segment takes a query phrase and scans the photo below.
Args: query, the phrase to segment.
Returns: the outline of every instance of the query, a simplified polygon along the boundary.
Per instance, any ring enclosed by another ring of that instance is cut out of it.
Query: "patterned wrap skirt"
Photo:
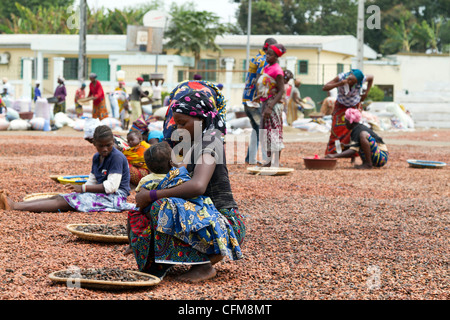
[[[148,214],[146,215],[138,211],[130,211],[128,215],[128,220],[130,228],[129,238],[139,270],[143,272],[147,271],[152,268],[152,265],[171,264],[169,265],[180,264],[192,265],[210,263],[209,254],[196,249],[189,244],[173,236],[158,231],[158,217],[164,198],[156,201],[145,210]],[[245,237],[245,226],[242,218],[237,209],[223,209],[219,211],[228,222],[234,232],[234,239],[241,245]],[[234,260],[242,258],[241,256],[231,257]]]
[[[275,151],[280,151],[285,148],[283,141],[283,115],[284,105],[280,103],[276,103],[271,113],[270,117],[264,118],[262,115],[261,121],[260,129],[264,130],[260,137],[263,149],[268,152]],[[267,101],[264,101],[261,106],[262,110],[262,114],[267,107]]]
[[[54,115],[60,112],[66,113],[64,112],[66,112],[66,101],[62,101],[62,102],[55,103],[54,107],[53,112]]]
[[[84,192],[86,193],[78,193],[60,194],[66,200],[69,205],[77,211],[84,212],[99,212],[103,211],[110,212],[119,212],[131,210],[135,209],[135,204],[129,203],[127,201],[127,196],[123,191],[119,190],[118,192],[112,194],[98,193]]]
[[[93,104],[93,113],[92,118],[97,118],[100,120],[102,120],[108,117],[109,116],[108,111],[106,105],[105,99],[103,97],[102,100],[100,102],[96,103]]]
[[[324,155],[336,153],[335,141],[339,139],[341,144],[350,144],[350,135],[351,131],[346,128],[345,121],[345,111],[349,108],[355,108],[361,111],[361,104],[352,107],[348,107],[343,105],[336,100],[332,115],[332,122],[330,138]]]
[[[389,154],[388,151],[381,150],[376,141],[369,133],[368,140],[370,145],[371,155],[372,165],[376,167],[382,167],[387,163]],[[367,159],[364,153],[360,147],[359,153],[360,155],[363,159]]]

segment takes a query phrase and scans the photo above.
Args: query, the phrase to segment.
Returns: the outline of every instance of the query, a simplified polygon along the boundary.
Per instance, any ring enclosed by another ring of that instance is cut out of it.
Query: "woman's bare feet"
[[[355,166],[356,169],[372,169],[373,167],[372,165],[367,163],[363,163],[363,164]]]
[[[133,248],[132,250],[131,246],[128,246],[124,253],[124,255],[128,255],[132,253],[133,253]]]
[[[178,280],[185,282],[193,283],[197,283],[203,281],[213,278],[216,274],[216,270],[214,268],[211,263],[206,263],[208,264],[193,265],[188,272],[187,272],[183,274],[178,277]]]

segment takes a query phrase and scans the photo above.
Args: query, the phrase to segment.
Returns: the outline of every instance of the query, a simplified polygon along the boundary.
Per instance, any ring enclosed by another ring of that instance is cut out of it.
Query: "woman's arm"
[[[263,117],[269,117],[272,112],[273,109],[276,104],[281,102],[281,100],[285,91],[285,87],[283,77],[282,75],[278,75],[276,78],[277,91],[276,95],[269,99],[267,103],[267,107],[265,109],[263,113]]]
[[[356,151],[352,149],[348,149],[346,150],[339,154],[340,153],[332,154],[328,154],[324,157],[327,158],[345,158],[353,156],[356,152]]]
[[[157,190],[156,193],[157,199],[172,197],[187,199],[199,196],[204,194],[215,169],[216,164],[213,156],[209,154],[203,154],[199,159],[199,163],[195,167],[192,179],[181,184],[181,185],[168,189]],[[151,204],[150,195],[149,191],[145,189],[141,189],[135,196],[137,207],[142,209]]]
[[[338,76],[337,76],[332,80],[328,82],[328,83],[323,86],[322,90],[324,91],[328,91],[334,88],[345,85],[347,82],[346,78],[340,81]]]
[[[66,187],[72,191],[72,192],[83,193],[83,186],[84,186],[85,189],[84,192],[99,193],[106,193],[105,190],[104,186],[103,184],[89,185],[84,184],[84,185],[69,185]]]
[[[373,81],[374,79],[373,75],[368,75],[367,74],[366,79],[368,83],[367,89],[363,95],[361,97],[361,101],[364,101],[366,99],[369,92],[373,84]]]

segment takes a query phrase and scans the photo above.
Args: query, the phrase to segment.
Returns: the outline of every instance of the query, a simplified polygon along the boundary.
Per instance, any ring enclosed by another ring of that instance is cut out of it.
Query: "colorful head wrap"
[[[203,132],[209,131],[218,130],[224,135],[226,134],[226,127],[221,117],[218,112],[214,103],[204,94],[200,91],[192,91],[189,92],[172,105],[172,111],[175,113],[179,113],[198,118],[203,119],[205,124]]]
[[[273,50],[278,57],[280,57],[284,54],[286,53],[286,48],[281,44],[277,44],[279,43],[271,45],[268,47]]]
[[[352,69],[351,72],[356,78],[359,85],[361,86],[363,82],[365,76],[364,75],[361,70],[357,69]]]
[[[358,123],[361,121],[361,117],[362,117],[361,113],[358,109],[352,108],[348,108],[345,112],[345,119],[349,121],[349,123]]]

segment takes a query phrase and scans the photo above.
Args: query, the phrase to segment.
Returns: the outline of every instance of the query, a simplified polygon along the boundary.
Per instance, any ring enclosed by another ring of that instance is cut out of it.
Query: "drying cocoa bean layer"
[[[415,159],[450,162],[449,130],[426,130],[418,132],[382,133],[390,152],[387,167],[370,170],[355,170],[349,159],[339,160],[335,170],[305,170],[302,158],[324,154],[325,143],[303,141],[287,142],[281,160],[284,166],[296,170],[284,176],[262,176],[247,173],[247,165],[228,160],[230,177],[235,198],[245,219],[247,234],[242,248],[245,258],[238,261],[221,261],[216,265],[217,276],[198,285],[179,282],[176,277],[188,269],[184,266],[177,266],[170,270],[161,283],[145,290],[116,292],[78,288],[53,283],[48,277],[50,273],[72,267],[104,269],[137,270],[133,255],[123,255],[127,245],[97,243],[79,239],[65,229],[66,225],[88,223],[115,225],[126,223],[127,213],[84,213],[78,212],[56,213],[36,213],[13,211],[0,211],[0,299],[11,300],[154,300],[214,299],[285,300],[361,300],[433,300],[449,298],[450,168],[434,169],[410,168],[406,160]],[[64,186],[50,179],[51,175],[74,175],[89,174],[95,148],[79,135],[60,135],[58,131],[45,134],[22,133],[0,135],[0,189],[7,190],[12,200],[21,201],[27,194],[47,192],[65,192]],[[135,195],[133,191],[128,200],[133,203]],[[242,150],[235,157],[245,157]],[[395,143],[396,135],[401,143]]]

